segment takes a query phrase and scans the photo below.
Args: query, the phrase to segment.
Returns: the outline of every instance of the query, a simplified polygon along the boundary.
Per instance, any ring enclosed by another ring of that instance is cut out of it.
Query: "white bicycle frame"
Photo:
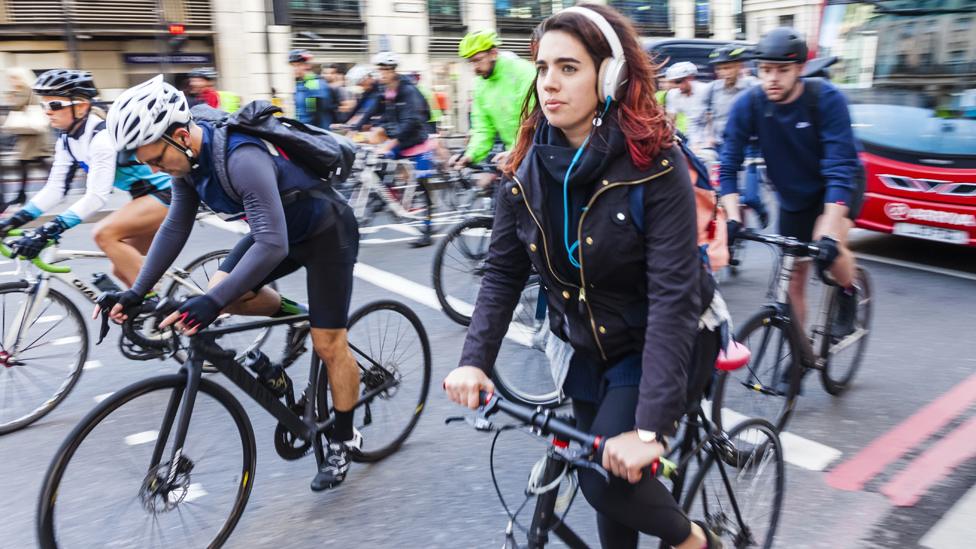
[[[419,221],[426,219],[426,215],[418,215],[410,212],[407,208],[413,201],[420,186],[415,179],[413,162],[407,159],[392,160],[382,158],[373,151],[366,150],[359,173],[359,185],[353,192],[349,202],[357,219],[361,219],[365,215],[370,196],[374,193],[379,196],[391,213],[398,218]],[[380,180],[376,167],[385,163],[393,169],[389,173],[393,178],[398,172],[406,175],[406,184],[395,187],[402,192],[399,200],[394,197],[387,186]]]

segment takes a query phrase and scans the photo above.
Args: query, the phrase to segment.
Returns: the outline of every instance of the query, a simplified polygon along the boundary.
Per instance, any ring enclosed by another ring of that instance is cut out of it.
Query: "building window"
[[[671,34],[669,7],[669,0],[610,0],[609,4],[631,19],[640,34],[648,35],[653,34]]]
[[[459,0],[428,0],[428,13],[429,25],[433,31],[437,31],[451,33],[463,33],[467,30],[463,23],[462,8],[462,2]]]
[[[307,11],[356,12],[358,17],[359,8],[359,0],[291,0],[290,5],[293,10]]]
[[[795,19],[795,14],[788,14],[786,15],[779,15],[779,27],[794,27]]]
[[[694,20],[695,36],[699,38],[706,38],[711,36],[710,25],[710,0],[695,0],[695,16]]]

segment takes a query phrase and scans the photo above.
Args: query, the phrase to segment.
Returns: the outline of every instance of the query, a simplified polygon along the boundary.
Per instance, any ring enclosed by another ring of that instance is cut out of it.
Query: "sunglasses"
[[[55,101],[39,101],[40,105],[45,112],[56,112],[62,109],[70,106],[82,104],[82,101],[62,101],[59,100]]]

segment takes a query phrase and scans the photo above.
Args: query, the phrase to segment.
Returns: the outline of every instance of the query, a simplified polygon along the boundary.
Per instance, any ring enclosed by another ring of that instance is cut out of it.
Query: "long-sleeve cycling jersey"
[[[68,183],[67,179],[71,166],[76,162],[87,174],[85,195],[57,217],[65,226],[70,227],[80,224],[83,220],[104,206],[111,192],[116,176],[116,161],[117,155],[108,132],[100,131],[104,126],[104,120],[97,116],[89,116],[85,122],[71,134],[61,138],[56,143],[54,159],[46,185],[30,201],[23,209],[36,218],[59,203],[64,196]]]

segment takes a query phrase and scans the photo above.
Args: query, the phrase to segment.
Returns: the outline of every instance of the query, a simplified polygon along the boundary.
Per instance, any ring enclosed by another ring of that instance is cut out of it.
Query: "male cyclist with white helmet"
[[[14,242],[12,247],[19,257],[32,258],[37,256],[49,240],[58,238],[66,230],[77,225],[104,206],[114,186],[130,193],[133,199],[97,224],[93,232],[95,242],[112,261],[114,274],[128,286],[133,283],[155,233],[165,216],[170,198],[170,177],[164,174],[155,174],[148,168],[134,162],[130,156],[117,157],[105,125],[105,113],[91,104],[97,93],[91,74],[85,71],[57,69],[44,72],[32,86],[52,127],[62,132],[57,142],[54,160],[47,183],[20,211],[0,223],[0,234],[4,234],[33,220],[62,201],[74,166],[87,173],[85,195],[62,213],[35,231],[26,234]]]
[[[414,174],[420,185],[426,185],[427,178],[433,173],[435,143],[428,139],[429,131],[430,108],[426,99],[408,76],[397,73],[399,58],[395,52],[381,52],[375,55],[373,60],[378,69],[380,82],[383,86],[383,103],[381,127],[377,130],[379,139],[385,140],[379,151],[394,158],[409,158],[414,164]],[[423,225],[423,231],[419,239],[410,244],[415,247],[429,246],[431,242],[433,202],[429,188],[425,194],[427,201],[427,215]]]
[[[478,77],[472,97],[470,138],[464,153],[453,162],[456,168],[482,162],[489,154],[496,140],[500,138],[507,152],[515,145],[523,104],[536,75],[536,69],[531,63],[508,52],[500,52],[498,48],[501,43],[494,30],[481,30],[468,33],[459,44],[459,56],[467,60]],[[496,155],[495,162],[503,161],[508,153]]]
[[[676,126],[685,136],[690,146],[695,147],[700,139],[693,122],[699,118],[704,109],[705,84],[697,80],[698,72],[697,66],[691,62],[684,61],[676,63],[667,68],[664,77],[673,87],[663,94],[663,103],[668,113],[674,119]]]
[[[728,212],[730,245],[741,225],[737,178],[750,137],[757,134],[769,176],[779,198],[779,233],[806,242],[815,241],[822,252],[816,261],[819,271],[828,271],[841,288],[838,317],[830,328],[832,337],[841,338],[853,331],[856,309],[855,260],[847,245],[848,233],[860,208],[863,191],[857,149],[845,96],[826,80],[801,78],[808,51],[805,39],[793,28],[781,27],[767,33],[755,47],[752,57],[757,60],[761,85],[742,95],[735,101],[725,130],[720,172],[723,204]],[[799,262],[795,268],[789,291],[799,325],[804,327],[805,297],[809,263]]]
[[[350,463],[349,448],[361,448],[362,437],[353,427],[353,408],[359,393],[359,370],[348,346],[346,326],[359,240],[356,219],[345,201],[334,191],[309,192],[320,185],[320,178],[274,150],[264,140],[230,129],[221,130],[207,120],[194,120],[184,95],[158,76],[126,91],[115,101],[108,115],[108,130],[118,151],[134,151],[138,161],[174,176],[172,205],[132,290],[106,296],[99,302],[103,308],[113,304],[111,315],[117,321],[125,319],[129,308],[137,304],[176,259],[193,228],[196,211],[201,201],[222,214],[245,214],[251,230],[224,260],[205,294],[190,298],[160,324],[161,328],[172,324],[190,336],[212,323],[222,311],[241,315],[286,316],[301,312],[300,306],[281,297],[266,284],[303,267],[306,271],[313,348],[327,367],[335,411],[336,424],[329,438],[328,455],[310,486],[316,491],[334,487],[343,482]],[[290,383],[282,370],[277,369],[260,381],[281,396]],[[226,131],[226,151],[213,150],[218,131]],[[222,158],[226,179],[218,175],[216,162]]]

